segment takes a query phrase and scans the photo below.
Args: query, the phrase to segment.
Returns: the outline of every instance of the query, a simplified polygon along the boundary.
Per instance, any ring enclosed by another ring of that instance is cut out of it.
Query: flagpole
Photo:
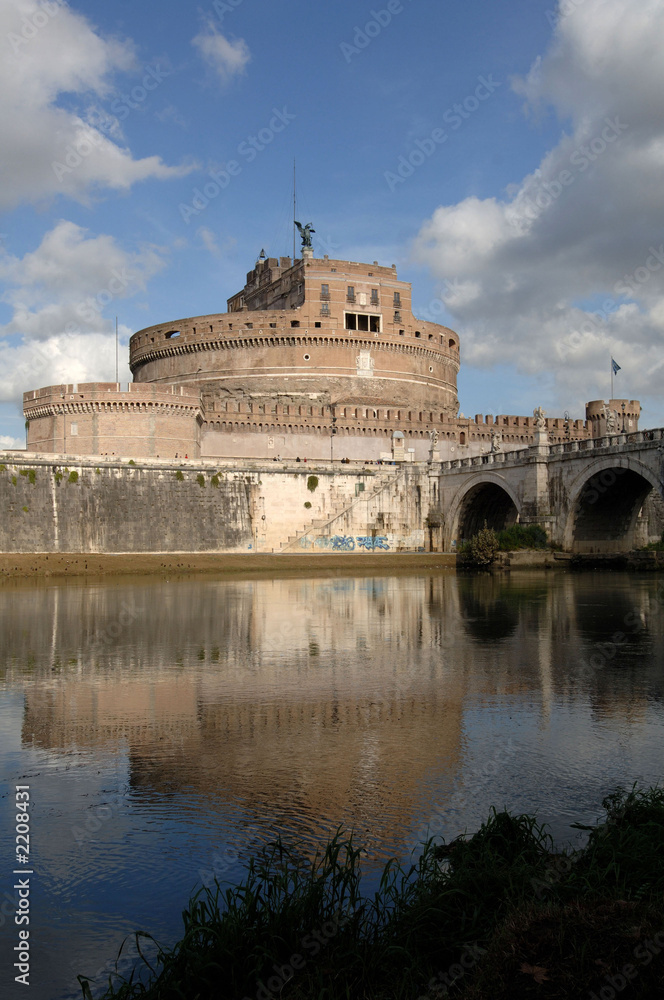
[[[610,354],[610,361],[611,383],[611,399],[615,398],[614,397],[614,375],[613,360]]]

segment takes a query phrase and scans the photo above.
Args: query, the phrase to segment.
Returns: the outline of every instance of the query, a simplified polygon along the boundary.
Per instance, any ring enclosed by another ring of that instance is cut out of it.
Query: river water
[[[558,842],[578,842],[571,822],[591,822],[601,814],[601,799],[618,785],[659,783],[664,760],[664,584],[654,575],[552,572],[499,576],[415,575],[232,580],[198,578],[4,584],[0,591],[0,736],[3,766],[0,935],[0,994],[12,998],[26,995],[12,967],[18,938],[16,883],[29,880],[30,979],[32,1000],[80,997],[76,974],[106,976],[125,936],[140,928],[167,945],[179,938],[182,910],[195,887],[216,878],[237,882],[250,852],[279,834],[314,846],[342,825],[364,844],[368,888],[389,856],[408,862],[427,833],[448,838],[477,828],[492,806],[538,813]],[[29,786],[30,867],[15,860],[15,785]]]

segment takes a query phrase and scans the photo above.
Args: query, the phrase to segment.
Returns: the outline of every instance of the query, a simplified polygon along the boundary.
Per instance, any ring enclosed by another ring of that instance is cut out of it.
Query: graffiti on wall
[[[357,542],[358,548],[368,551],[383,550],[389,550],[389,545],[387,542],[387,536],[357,536],[356,540]]]
[[[367,552],[372,551],[386,551],[390,549],[387,536],[358,536],[336,535],[331,537],[325,536],[319,536],[314,539],[310,536],[303,536],[300,540],[300,546],[306,549],[311,547],[339,552],[351,552],[357,549]]]

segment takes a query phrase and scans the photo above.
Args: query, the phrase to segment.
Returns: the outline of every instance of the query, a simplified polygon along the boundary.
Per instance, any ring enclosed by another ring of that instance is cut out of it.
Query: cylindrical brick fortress
[[[132,457],[287,458],[418,461],[461,458],[529,446],[542,429],[540,416],[475,416],[474,420],[458,414],[457,379],[460,363],[459,338],[451,328],[413,316],[410,283],[398,280],[395,267],[317,258],[305,247],[302,260],[260,257],[242,289],[227,300],[227,311],[159,323],[136,332],[130,339],[130,365],[135,381],[124,387],[116,383],[53,386],[23,394],[30,451],[69,454],[127,455]],[[641,410],[637,401],[614,400],[589,403],[585,422],[554,417],[543,420],[550,444],[637,430]]]
[[[377,335],[339,329],[329,321],[318,328],[299,319],[299,327],[293,327],[290,317],[275,312],[239,317],[234,313],[199,317],[151,327],[134,335],[130,343],[130,366],[136,382],[198,384],[200,388],[232,395],[321,395],[334,404],[407,407],[433,409],[454,418],[458,409],[456,380],[459,367],[458,339],[452,332],[436,324],[421,322],[412,331]]]

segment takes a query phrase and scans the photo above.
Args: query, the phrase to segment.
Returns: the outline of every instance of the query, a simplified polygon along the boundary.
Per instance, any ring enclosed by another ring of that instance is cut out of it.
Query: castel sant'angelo
[[[639,402],[624,400],[588,403],[585,421],[536,416],[458,416],[457,383],[460,361],[459,336],[448,327],[416,319],[411,310],[411,284],[398,280],[396,267],[314,257],[308,225],[303,231],[302,259],[259,257],[242,290],[228,298],[226,312],[159,323],[135,333],[130,339],[130,363],[134,383],[62,384],[29,391],[23,394],[29,452],[143,458],[285,458],[412,461],[447,460],[501,450],[510,451],[532,445],[537,428],[546,429],[550,443],[601,436],[614,430],[636,431],[640,413]]]

